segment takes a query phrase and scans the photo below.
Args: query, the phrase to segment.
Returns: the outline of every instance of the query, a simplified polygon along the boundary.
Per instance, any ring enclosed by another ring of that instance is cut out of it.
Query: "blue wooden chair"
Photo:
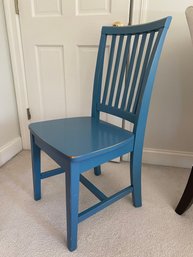
[[[132,194],[133,203],[136,208],[142,206],[141,195],[141,174],[142,152],[146,122],[153,83],[161,51],[166,33],[171,21],[171,16],[163,19],[143,25],[139,25],[122,27],[103,27],[99,47],[95,74],[91,117],[66,118],[55,120],[34,123],[30,125],[33,175],[34,199],[38,201],[41,197],[41,180],[46,178],[52,176],[65,172],[66,186],[67,228],[67,242],[68,248],[71,252],[77,248],[77,235],[78,223],[106,207],[130,193]],[[100,165],[113,159],[130,152],[130,165],[131,185],[109,197],[108,197],[82,175],[87,170],[94,168],[95,175],[101,175]],[[87,209],[78,214],[79,192],[79,181],[91,191],[100,201],[100,202]],[[129,121],[133,124],[133,131],[128,131],[124,129],[100,120],[100,113],[102,112],[113,115]],[[41,150],[48,154],[60,167],[51,171],[41,172],[40,152]]]

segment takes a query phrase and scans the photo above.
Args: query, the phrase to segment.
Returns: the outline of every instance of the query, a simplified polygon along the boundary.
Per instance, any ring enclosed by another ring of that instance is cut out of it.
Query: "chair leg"
[[[35,143],[34,137],[31,133],[30,138],[31,136],[31,152],[32,166],[33,180],[34,196],[34,200],[40,200],[41,198],[41,177],[40,179],[41,171],[41,164],[40,149]]]
[[[97,176],[101,175],[101,168],[102,167],[98,166],[94,168],[94,174]]]
[[[133,205],[136,207],[141,207],[142,205],[141,188],[141,158],[137,155],[132,152],[130,158],[130,168],[131,184],[133,187],[132,197],[133,201]]]
[[[176,212],[176,213],[180,215],[184,213],[191,204],[193,200],[193,166],[192,169],[186,186],[183,194],[175,210]]]
[[[66,172],[66,199],[67,219],[67,244],[68,248],[70,251],[74,251],[77,247],[77,243],[78,223],[78,213],[79,193],[79,181],[80,175],[76,165],[72,164],[71,165],[70,169]]]

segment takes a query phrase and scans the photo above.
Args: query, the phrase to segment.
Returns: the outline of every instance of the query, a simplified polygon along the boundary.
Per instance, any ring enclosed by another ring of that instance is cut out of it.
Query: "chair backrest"
[[[165,36],[171,21],[171,16],[157,21],[145,24],[122,27],[103,27],[102,29],[100,42],[95,73],[92,108],[92,116],[98,118],[100,113],[103,112],[117,116],[133,123],[135,130],[135,125],[139,124],[140,120],[146,121],[151,93],[158,62]]]
[[[189,6],[186,10],[185,12],[187,21],[189,28],[190,33],[192,41],[193,43],[193,6]]]

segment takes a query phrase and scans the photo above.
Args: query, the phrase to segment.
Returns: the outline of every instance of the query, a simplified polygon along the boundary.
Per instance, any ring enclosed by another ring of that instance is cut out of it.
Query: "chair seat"
[[[46,121],[34,123],[29,126],[31,133],[38,137],[46,144],[65,155],[68,158],[73,158],[84,159],[91,156],[101,154],[113,150],[118,149],[124,146],[128,145],[128,150],[133,150],[134,134],[121,128],[103,121],[97,120],[93,118],[89,117],[79,117],[77,118],[67,118],[55,120]]]

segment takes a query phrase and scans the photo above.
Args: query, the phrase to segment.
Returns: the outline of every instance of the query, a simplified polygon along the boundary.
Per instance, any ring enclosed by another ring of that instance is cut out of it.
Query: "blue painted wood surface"
[[[68,118],[34,123],[29,126],[31,137],[32,162],[34,193],[34,199],[38,201],[41,197],[41,180],[65,172],[66,182],[67,228],[67,242],[68,248],[71,252],[77,248],[77,243],[78,223],[82,221],[130,193],[132,193],[133,205],[138,208],[142,205],[141,190],[141,168],[144,137],[149,106],[153,84],[161,51],[166,34],[171,21],[171,16],[161,20],[145,24],[123,27],[103,27],[100,41],[95,73],[93,93],[92,109],[92,113],[91,117],[86,117]],[[131,185],[109,197],[108,197],[89,181],[81,174],[89,169],[94,168],[95,175],[102,179],[100,165],[119,156],[130,152],[130,169]],[[100,202],[78,214],[79,190],[79,183],[81,181],[100,201]],[[116,126],[100,120],[100,112],[111,114],[129,121],[133,124],[133,130],[129,132]],[[41,172],[40,150],[48,154],[61,167],[50,171]],[[110,50],[109,59],[105,62],[107,47],[107,42]],[[108,63],[106,69],[104,69],[104,63]]]
[[[63,154],[68,158],[84,160],[82,159],[88,158],[93,154],[97,154],[98,151],[109,151],[120,147],[125,144],[133,145],[134,137],[133,133],[103,121],[97,120],[91,117],[80,117],[76,118],[70,118],[34,123],[29,126],[30,130],[44,141],[55,149]]]
[[[86,178],[81,174],[80,177],[80,182],[88,189],[101,201],[106,200],[107,198],[107,196],[102,192],[93,184]]]
[[[111,196],[89,208],[81,212],[78,216],[78,221],[81,222],[89,217],[93,215],[97,212],[100,211],[105,208],[111,204],[124,197],[133,191],[133,187],[131,186],[130,186],[123,189]]]

